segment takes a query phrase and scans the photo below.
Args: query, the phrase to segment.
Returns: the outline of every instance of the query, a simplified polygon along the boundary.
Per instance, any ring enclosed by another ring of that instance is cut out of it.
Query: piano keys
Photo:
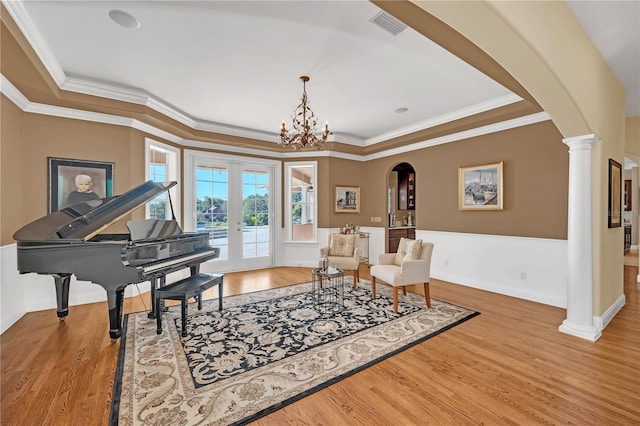
[[[83,202],[49,214],[19,229],[13,237],[17,244],[18,272],[52,275],[56,287],[57,315],[60,320],[64,320],[68,314],[69,287],[71,275],[75,275],[78,282],[89,281],[97,284],[106,289],[110,327],[109,334],[113,342],[122,335],[122,310],[124,291],[128,284],[151,281],[153,291],[157,282],[163,282],[167,274],[185,268],[190,268],[193,275],[201,263],[219,257],[219,248],[210,246],[208,232],[184,233],[175,220],[149,220],[127,222],[129,234],[104,234],[100,233],[120,218],[174,186],[178,182],[147,182],[119,196]]]

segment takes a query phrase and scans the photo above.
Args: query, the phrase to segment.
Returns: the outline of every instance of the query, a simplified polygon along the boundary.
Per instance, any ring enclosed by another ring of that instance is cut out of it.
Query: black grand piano
[[[110,327],[110,337],[113,342],[120,337],[122,332],[122,310],[124,290],[127,284],[151,281],[152,293],[157,285],[163,285],[166,274],[188,267],[195,273],[201,263],[219,257],[219,248],[209,245],[209,232],[184,233],[175,220],[148,220],[127,222],[129,234],[99,234],[105,229],[119,219],[174,186],[178,182],[147,182],[121,195],[79,203],[49,214],[19,229],[13,236],[17,243],[17,264],[20,273],[50,274],[55,280],[58,318],[63,321],[68,314],[70,276],[74,274],[79,282],[90,281],[103,287],[107,293]]]

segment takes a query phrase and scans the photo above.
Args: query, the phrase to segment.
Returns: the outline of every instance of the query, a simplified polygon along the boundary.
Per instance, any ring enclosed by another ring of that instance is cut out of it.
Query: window
[[[176,181],[178,174],[178,164],[179,150],[164,144],[148,140],[146,141],[147,173],[147,179],[156,182]],[[174,211],[177,216],[179,213],[179,201],[178,184],[168,191],[160,194],[146,205],[146,217],[154,219],[172,219]],[[169,194],[173,204],[173,213],[169,203]]]
[[[286,194],[288,194],[287,211],[288,213],[286,218],[289,238],[290,241],[315,241],[317,233],[317,223],[316,219],[317,213],[316,196],[315,187],[317,179],[316,173],[317,165],[316,161],[306,163],[285,163],[286,168],[287,184]]]

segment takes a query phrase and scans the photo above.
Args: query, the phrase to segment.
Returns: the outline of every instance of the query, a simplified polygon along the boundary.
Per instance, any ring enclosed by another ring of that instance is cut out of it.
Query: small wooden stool
[[[182,326],[182,338],[187,336],[186,324],[188,300],[190,298],[196,298],[198,303],[198,310],[202,310],[202,292],[218,284],[219,298],[219,311],[222,311],[223,281],[223,274],[213,274],[199,273],[160,288],[155,291],[155,308],[157,323],[157,334],[162,334],[162,301],[166,299],[181,301]]]

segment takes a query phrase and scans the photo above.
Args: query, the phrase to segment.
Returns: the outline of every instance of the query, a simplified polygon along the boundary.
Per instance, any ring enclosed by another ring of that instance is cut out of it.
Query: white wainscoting
[[[16,244],[1,246],[1,280],[0,284],[1,296],[0,333],[2,333],[28,312],[50,309],[55,309],[57,305],[54,280],[50,275],[39,275],[34,273],[24,274],[19,274],[17,270],[17,248]],[[69,306],[106,301],[106,291],[99,285],[84,281],[78,283],[73,276],[70,283],[69,300]],[[150,292],[150,284],[146,282],[138,285],[129,285],[125,291],[125,297],[131,297],[138,294],[138,287],[140,292]],[[52,312],[52,319],[57,321],[55,312]],[[69,315],[73,315],[74,310],[70,309]]]
[[[15,244],[0,247],[0,333],[2,333],[18,320],[27,312],[26,305],[26,289],[22,277],[17,271],[16,246]]]
[[[339,228],[319,228],[317,232],[318,236],[317,242],[284,242],[280,252],[276,258],[276,264],[283,266],[317,267],[320,257],[320,248],[328,246],[329,236],[332,233],[339,232]],[[383,253],[385,248],[385,229],[376,227],[361,227],[360,231],[370,233],[369,246],[369,263],[377,262],[378,254]]]
[[[416,238],[435,243],[431,269],[431,277],[442,280],[559,307],[566,308],[567,286],[568,275],[567,266],[567,241],[562,240],[430,231],[417,229]],[[326,247],[330,233],[337,232],[337,228],[318,228],[318,243],[284,243],[280,265],[313,267],[317,265],[320,255],[320,247]],[[378,254],[385,252],[385,229],[381,227],[362,227],[361,231],[370,233],[369,248],[370,264],[377,264]]]
[[[437,279],[563,308],[566,308],[568,275],[567,264],[567,240],[562,240],[445,232],[417,230],[416,238],[433,242],[435,245],[432,259],[431,276]]]

